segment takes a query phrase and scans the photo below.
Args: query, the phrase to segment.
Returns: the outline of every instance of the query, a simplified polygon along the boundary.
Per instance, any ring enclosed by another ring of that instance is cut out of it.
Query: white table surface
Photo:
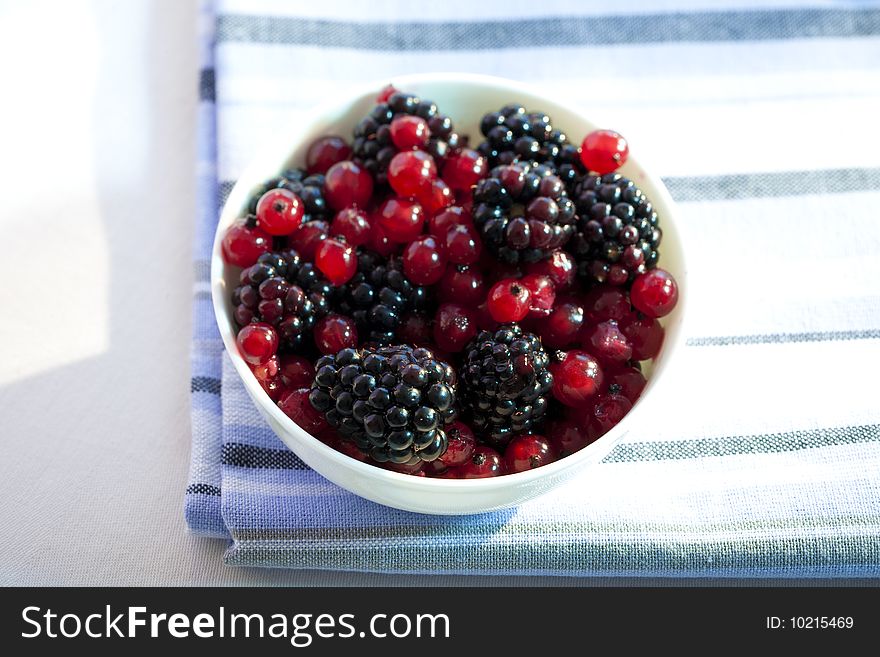
[[[197,71],[196,3],[178,0],[16,2],[0,0],[0,196],[0,276],[0,585],[236,585],[240,584],[333,585],[517,584],[522,585],[604,583],[600,580],[536,578],[445,578],[231,568],[223,565],[224,542],[189,535],[181,514],[189,457],[189,350]]]

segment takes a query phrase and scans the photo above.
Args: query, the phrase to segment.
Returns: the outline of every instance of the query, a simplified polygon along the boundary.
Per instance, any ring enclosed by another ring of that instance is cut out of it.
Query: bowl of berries
[[[685,265],[673,201],[662,183],[639,165],[621,134],[597,127],[575,110],[517,82],[478,75],[430,74],[399,77],[386,86],[370,85],[304,116],[263,150],[232,189],[219,218],[212,261],[212,295],[219,329],[232,363],[259,411],[286,445],[318,473],[353,493],[395,508],[432,514],[471,514],[509,507],[540,495],[601,461],[639,418],[663,381],[683,337]]]

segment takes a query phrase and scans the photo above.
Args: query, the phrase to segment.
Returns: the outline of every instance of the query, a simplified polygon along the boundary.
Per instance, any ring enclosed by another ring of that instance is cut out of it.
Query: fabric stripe
[[[214,496],[221,496],[221,490],[219,487],[208,484],[200,483],[195,483],[189,485],[186,489],[186,494],[198,494]]]
[[[880,329],[869,329],[867,330],[832,331],[793,333],[785,333],[754,335],[732,336],[702,337],[691,338],[687,339],[687,345],[695,347],[770,344],[837,341],[880,339]]]
[[[199,80],[199,100],[213,103],[216,99],[215,70],[211,68],[207,68],[200,71]]]
[[[405,51],[494,50],[551,46],[591,46],[682,41],[703,42],[870,36],[880,33],[880,9],[855,10],[803,8],[786,9],[604,16],[553,17],[512,21],[404,23],[391,22],[359,23],[274,16],[242,15],[220,15],[217,24],[217,42],[238,42],[301,45],[386,51]]]
[[[832,446],[880,441],[880,424],[859,426],[815,429],[749,436],[735,436],[716,439],[702,439],[681,441],[637,442],[620,444],[601,462],[610,463],[689,459],[747,454],[777,453]]]
[[[221,460],[223,464],[245,468],[264,469],[305,470],[309,469],[307,465],[291,451],[286,449],[271,449],[236,443],[228,443],[223,445]]]
[[[192,377],[191,384],[191,392],[204,392],[217,395],[220,395],[221,391],[221,380],[216,378],[200,376]]]

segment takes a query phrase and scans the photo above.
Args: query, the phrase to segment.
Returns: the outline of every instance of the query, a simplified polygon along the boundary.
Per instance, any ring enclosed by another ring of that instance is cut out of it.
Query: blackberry
[[[448,440],[444,427],[455,419],[455,373],[451,366],[434,358],[431,350],[406,346],[386,346],[377,348],[343,349],[335,355],[324,356],[317,361],[315,377],[309,395],[310,404],[325,416],[329,424],[337,429],[341,437],[352,441],[375,461],[405,464],[436,460],[446,451]]]
[[[482,116],[480,128],[485,139],[476,149],[487,158],[491,167],[515,163],[548,165],[568,185],[573,184],[578,176],[585,172],[581,163],[577,147],[569,143],[564,132],[553,128],[550,117],[542,112],[529,112],[520,105],[513,104]]]
[[[650,201],[634,182],[615,172],[603,175],[593,174],[586,175],[575,187],[575,203],[579,216],[577,233],[569,243],[568,250],[575,256],[580,276],[590,282],[624,285],[631,282],[639,274],[656,267],[659,257],[658,247],[662,238],[658,217]]]
[[[398,92],[390,96],[387,102],[377,104],[368,115],[355,126],[353,145],[354,159],[363,165],[373,176],[377,184],[381,186],[387,183],[387,168],[391,160],[398,151],[391,139],[390,123],[395,116],[405,114],[421,117],[427,122],[431,136],[424,150],[434,157],[438,166],[445,156],[460,145],[460,138],[454,131],[453,123],[449,117],[439,113],[437,105],[429,100],[423,100],[412,94]]]
[[[463,396],[462,405],[469,413],[474,430],[490,443],[502,448],[515,435],[535,432],[543,420],[553,379],[549,370],[550,358],[536,335],[524,331],[516,323],[502,325],[497,331],[481,331],[467,347],[460,372],[460,384]]]
[[[387,259],[376,253],[364,250],[359,253],[357,274],[340,289],[335,306],[339,312],[353,318],[357,325],[362,341],[369,341],[381,344],[390,344],[396,341],[398,328],[407,314],[427,312],[428,306],[428,288],[415,285],[404,275],[401,259],[394,257]]]
[[[265,192],[275,188],[284,188],[296,194],[303,201],[304,209],[303,223],[314,220],[322,220],[329,221],[333,215],[323,196],[324,174],[306,175],[305,169],[293,168],[285,171],[282,175],[266,180],[250,197],[247,212],[255,216],[258,201]]]
[[[568,242],[575,232],[575,206],[568,196],[563,182],[549,167],[514,164],[494,168],[487,177],[477,184],[473,192],[473,217],[476,226],[480,229],[484,244],[500,261],[511,264],[535,262],[545,258],[554,250]]]
[[[329,312],[329,297],[334,291],[327,281],[322,278],[311,263],[303,264],[296,250],[289,250],[262,254],[254,265],[243,270],[240,275],[240,284],[232,293],[233,315],[236,323],[241,327],[253,322],[266,322],[276,327],[280,339],[279,349],[288,352],[304,353],[312,350],[312,330],[317,320]]]

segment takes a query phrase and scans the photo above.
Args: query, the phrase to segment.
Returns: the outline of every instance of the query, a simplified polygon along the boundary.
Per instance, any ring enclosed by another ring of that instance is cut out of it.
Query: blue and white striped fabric
[[[193,350],[193,449],[185,516],[193,532],[230,539],[227,562],[236,565],[398,572],[679,577],[859,577],[880,575],[880,256],[880,129],[880,2],[721,0],[578,2],[572,0],[416,3],[395,1],[314,3],[273,0],[224,0],[203,9],[205,31]],[[209,302],[207,261],[220,200],[260,145],[301,111],[357,80],[448,69],[521,78],[582,107],[597,123],[622,131],[641,160],[662,176],[681,207],[690,264],[689,340],[675,374],[679,383],[647,420],[588,475],[520,508],[480,516],[433,517],[392,510],[350,495],[306,468],[264,425],[223,354]]]

